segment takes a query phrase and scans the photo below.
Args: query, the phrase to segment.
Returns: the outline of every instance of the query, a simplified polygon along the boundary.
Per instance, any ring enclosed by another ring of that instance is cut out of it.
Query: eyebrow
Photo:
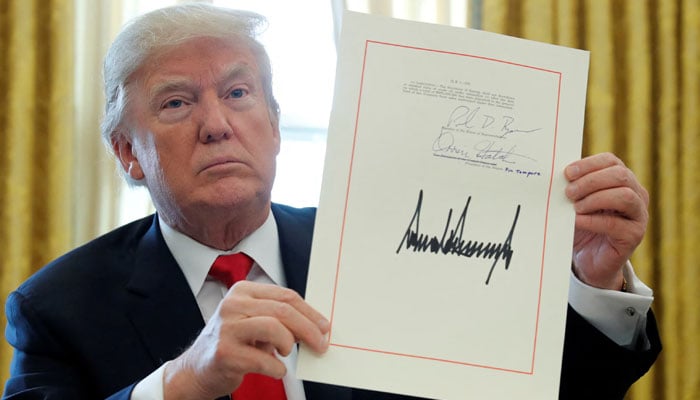
[[[222,75],[223,77],[222,81],[232,80],[241,77],[253,77],[254,75],[251,67],[246,64],[235,64],[226,69]]]
[[[149,104],[152,108],[156,106],[160,98],[164,93],[176,91],[194,91],[196,86],[190,79],[180,78],[172,78],[156,84],[149,90],[148,101],[149,99]]]
[[[231,66],[222,73],[221,78],[216,82],[219,86],[227,82],[228,82],[240,79],[244,79],[249,81],[253,87],[256,87],[260,78],[256,79],[252,69],[249,65],[245,64],[236,64]]]
[[[167,78],[162,82],[156,83],[149,91],[149,103],[153,106],[164,93],[175,91],[187,91],[191,92],[196,91],[198,85],[187,78],[174,77],[172,78]],[[226,82],[239,79],[248,79],[255,85],[257,81],[251,67],[245,64],[235,64],[226,69],[221,75],[221,78],[217,79],[217,85],[219,86]]]

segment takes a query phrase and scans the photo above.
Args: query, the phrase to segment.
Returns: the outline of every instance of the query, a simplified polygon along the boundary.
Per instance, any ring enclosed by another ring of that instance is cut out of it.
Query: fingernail
[[[573,178],[578,176],[580,170],[578,166],[572,165],[573,166],[568,166],[565,171],[566,176],[570,178]]]
[[[325,319],[321,319],[318,323],[319,328],[324,332],[324,333],[329,331],[330,329],[330,325],[329,321]]]
[[[329,341],[328,334],[324,334],[321,339],[319,344],[319,348],[320,348],[322,352],[325,352],[327,349],[329,345]]]

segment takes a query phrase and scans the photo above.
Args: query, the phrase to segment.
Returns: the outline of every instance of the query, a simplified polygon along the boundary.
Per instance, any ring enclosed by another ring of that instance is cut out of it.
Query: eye
[[[169,101],[164,104],[164,108],[177,108],[181,107],[184,103],[182,100],[176,99],[174,99]]]
[[[236,89],[231,90],[229,95],[230,95],[231,98],[240,98],[244,97],[247,93],[248,92],[244,89],[240,88],[236,88]]]

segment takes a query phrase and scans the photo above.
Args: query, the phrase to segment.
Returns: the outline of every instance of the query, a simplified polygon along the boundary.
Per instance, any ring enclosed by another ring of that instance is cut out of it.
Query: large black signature
[[[463,239],[463,233],[472,196],[468,197],[458,220],[454,227],[450,227],[453,210],[449,210],[443,233],[441,237],[420,233],[420,219],[423,197],[423,189],[419,191],[418,199],[414,213],[396,251],[397,255],[402,249],[411,250],[415,252],[426,252],[448,254],[452,254],[469,258],[473,257],[487,259],[494,259],[484,283],[488,286],[497,263],[504,259],[505,271],[509,268],[514,252],[511,246],[520,212],[521,206],[517,205],[513,221],[504,241],[499,243]]]

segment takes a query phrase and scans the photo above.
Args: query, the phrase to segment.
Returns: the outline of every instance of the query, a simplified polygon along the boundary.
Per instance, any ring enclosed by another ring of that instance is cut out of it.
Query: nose
[[[227,109],[225,104],[217,97],[209,99],[202,99],[200,102],[199,140],[204,143],[208,143],[230,138],[233,133],[233,129],[227,118]]]

